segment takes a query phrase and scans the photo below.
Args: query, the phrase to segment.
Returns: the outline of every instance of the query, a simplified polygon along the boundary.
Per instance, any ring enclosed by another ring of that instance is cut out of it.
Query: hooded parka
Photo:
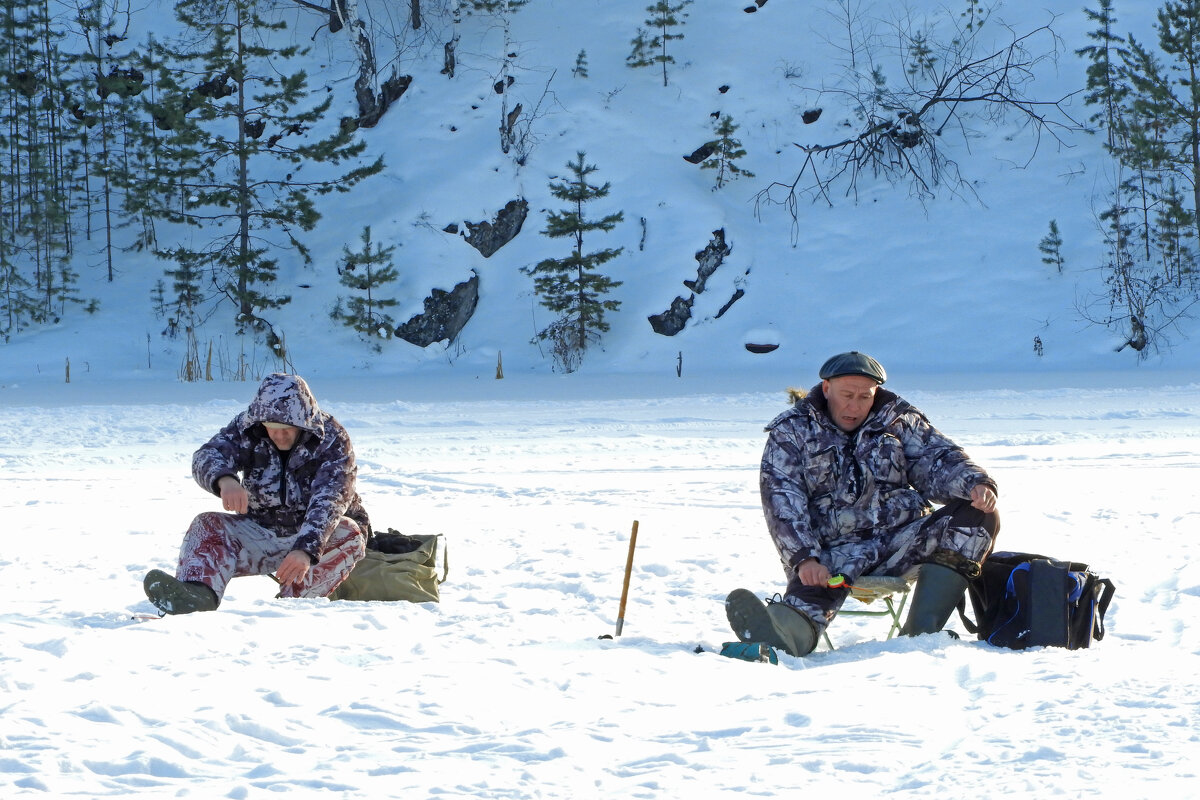
[[[356,491],[357,470],[354,451],[345,429],[330,415],[320,409],[306,382],[300,376],[276,373],[264,378],[251,405],[195,452],[192,464],[193,476],[202,488],[219,496],[218,481],[225,476],[237,477],[249,494],[248,518],[282,538],[299,534],[294,545],[317,563],[342,517],[348,517],[357,523],[365,536],[369,534],[369,520]],[[302,429],[293,447],[287,451],[279,451],[268,435],[263,422],[287,424]]]

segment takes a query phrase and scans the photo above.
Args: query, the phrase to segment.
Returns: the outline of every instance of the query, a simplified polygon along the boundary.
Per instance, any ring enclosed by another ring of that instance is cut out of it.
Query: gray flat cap
[[[871,378],[881,385],[886,381],[886,372],[881,364],[871,357],[857,351],[851,351],[833,356],[824,363],[820,369],[819,376],[822,380],[826,380],[847,375],[861,375]]]

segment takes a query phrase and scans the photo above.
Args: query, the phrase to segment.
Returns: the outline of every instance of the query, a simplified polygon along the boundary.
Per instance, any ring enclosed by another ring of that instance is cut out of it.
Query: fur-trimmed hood
[[[765,430],[769,432],[786,419],[800,415],[809,414],[826,425],[837,428],[830,415],[827,401],[820,383],[808,390],[794,387],[787,388],[787,396],[791,406],[767,425]],[[924,415],[904,399],[892,392],[881,387],[877,389],[871,410],[860,428],[848,435],[852,436],[871,423],[887,425],[890,419],[898,415],[916,413],[924,419]]]

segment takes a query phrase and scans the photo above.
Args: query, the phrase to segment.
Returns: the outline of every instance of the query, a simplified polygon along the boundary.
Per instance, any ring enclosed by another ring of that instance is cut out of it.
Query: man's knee
[[[803,584],[798,577],[793,576],[789,581],[784,599],[785,603],[805,613],[821,630],[830,622],[849,595],[849,588],[831,588],[820,586],[808,586]]]
[[[366,543],[367,538],[365,533],[357,522],[347,517],[342,517],[326,545],[322,558],[329,553],[348,551],[354,554],[356,560],[365,555]]]
[[[982,562],[992,550],[1000,525],[998,511],[985,512],[973,506],[969,500],[957,500],[938,510],[928,521],[933,522],[940,517],[942,533],[939,537],[939,545],[926,560],[952,569],[968,578],[975,578],[980,572]]]
[[[185,534],[185,541],[197,542],[202,541],[208,542],[228,539],[229,530],[228,523],[232,517],[228,514],[217,512],[202,512],[195,517]]]
[[[191,527],[196,528],[201,528],[207,530],[211,530],[220,526],[222,519],[225,515],[219,512],[213,512],[212,511],[199,513],[194,519]]]
[[[948,526],[958,528],[981,528],[987,531],[993,538],[998,534],[1000,527],[1000,519],[998,511],[985,512],[972,505],[970,500],[954,500],[935,513],[934,518],[938,516],[949,517]]]

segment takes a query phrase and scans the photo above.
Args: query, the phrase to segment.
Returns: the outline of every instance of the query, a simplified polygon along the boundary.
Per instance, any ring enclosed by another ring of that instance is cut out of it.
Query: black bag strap
[[[1094,616],[1093,633],[1093,639],[1097,641],[1103,639],[1105,634],[1104,623],[1104,617],[1111,602],[1115,594],[1115,585],[1108,579],[1098,579],[1097,584],[1103,587],[1097,605],[1096,612]]]
[[[966,601],[970,588],[969,586],[967,592],[959,600],[956,607],[959,617],[965,629],[972,634],[978,634],[979,626],[973,621],[966,616]]]

